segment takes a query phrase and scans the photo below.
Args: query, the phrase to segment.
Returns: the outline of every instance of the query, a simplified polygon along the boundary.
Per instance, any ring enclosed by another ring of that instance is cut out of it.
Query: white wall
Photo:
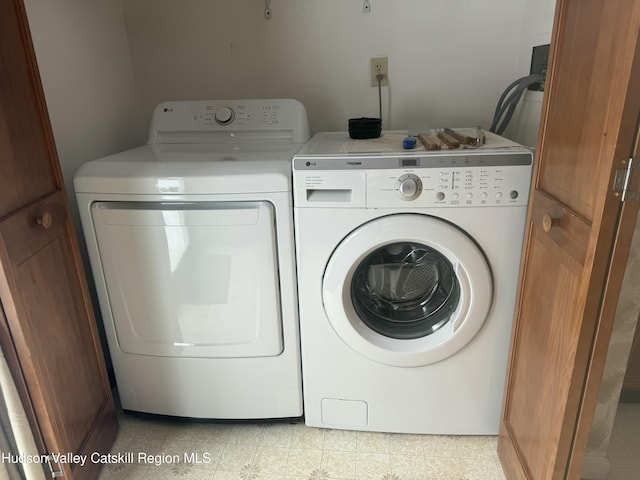
[[[295,97],[308,107],[312,130],[345,130],[348,117],[377,116],[377,89],[369,85],[369,58],[379,55],[389,56],[390,86],[383,94],[385,128],[405,129],[415,125],[446,126],[489,126],[497,98],[509,82],[528,73],[532,46],[550,42],[555,0],[430,0],[371,0],[371,14],[362,13],[362,0],[271,0],[273,19],[264,20],[264,3],[259,0],[93,0],[25,0],[44,89],[67,188],[71,192],[73,174],[84,161],[144,143],[151,109],[161,101],[173,99],[267,97]],[[535,145],[542,94],[529,91],[506,133],[527,145]]]
[[[525,0],[524,9],[519,37],[518,70],[522,76],[529,74],[533,47],[550,43],[555,10],[556,0]],[[506,136],[527,146],[536,147],[538,130],[542,104],[543,92],[527,91],[521,100],[515,115],[505,133]]]
[[[363,0],[271,0],[272,20],[264,20],[264,1],[253,0],[124,0],[125,16],[137,82],[144,111],[148,117],[154,105],[164,100],[263,97],[295,97],[307,106],[312,131],[345,130],[349,117],[378,116],[378,89],[370,86],[369,58],[380,55],[388,56],[391,91],[384,93],[384,128],[404,129],[418,123],[433,126],[489,126],[496,101],[504,88],[512,79],[529,72],[517,70],[524,0],[402,0],[371,0],[371,13],[363,14]]]
[[[391,88],[383,90],[385,128],[405,129],[415,125],[446,126],[489,125],[498,96],[511,80],[528,73],[531,45],[549,42],[553,0],[486,0],[482,2],[471,0],[371,0],[372,12],[364,15],[361,0],[271,0],[273,19],[264,20],[264,2],[257,0],[98,0],[87,2],[77,0],[25,0],[33,37],[62,167],[69,191],[73,173],[85,161],[144,142],[151,109],[159,102],[174,99],[292,97],[300,99],[308,108],[312,130],[345,130],[348,117],[377,116],[377,89],[369,85],[369,58],[379,55],[388,55]],[[513,136],[527,139],[518,131]]]
[[[76,0],[25,0],[25,5],[58,153],[71,203],[75,205],[72,182],[73,174],[82,163],[144,142],[146,134],[146,119],[142,116],[132,66],[121,0],[94,0],[87,2]]]

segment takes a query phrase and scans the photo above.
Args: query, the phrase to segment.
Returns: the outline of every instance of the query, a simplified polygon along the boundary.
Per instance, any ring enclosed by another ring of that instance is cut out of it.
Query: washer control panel
[[[298,156],[294,158],[294,200],[297,207],[405,208],[495,206],[525,206],[528,202],[533,160],[532,153],[523,148],[458,155],[443,155],[413,159],[409,162],[404,158],[357,157],[312,157]],[[399,168],[410,163],[411,167]]]
[[[528,200],[531,166],[489,166],[487,167],[422,169],[413,171],[393,170],[372,170],[367,172],[367,206],[377,208],[399,204],[396,200],[413,203],[416,207],[423,206],[473,206],[496,205],[526,205]]]

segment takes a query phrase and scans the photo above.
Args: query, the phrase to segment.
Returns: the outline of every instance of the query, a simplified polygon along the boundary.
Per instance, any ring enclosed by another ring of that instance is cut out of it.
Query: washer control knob
[[[395,189],[397,194],[401,199],[406,200],[413,200],[421,194],[422,190],[422,183],[419,177],[413,174],[406,174],[399,177],[396,182]]]
[[[413,197],[416,193],[418,189],[418,186],[415,180],[411,179],[406,179],[399,185],[399,189],[402,196],[407,197]]]
[[[235,117],[235,113],[233,109],[229,107],[225,106],[217,109],[214,114],[214,118],[217,124],[222,125],[227,125],[233,122]]]
[[[436,199],[439,201],[443,201],[445,198],[445,193],[443,192],[438,192],[436,195]]]

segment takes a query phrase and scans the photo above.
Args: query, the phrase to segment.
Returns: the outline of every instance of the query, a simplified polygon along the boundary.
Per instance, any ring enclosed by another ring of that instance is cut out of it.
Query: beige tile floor
[[[100,475],[100,480],[157,479],[229,480],[327,480],[331,479],[376,480],[504,480],[496,452],[497,437],[411,435],[348,431],[312,428],[299,424],[237,424],[185,423],[121,416],[120,431],[112,452],[132,452],[133,462],[106,464]]]
[[[462,480],[505,480],[496,453],[497,437],[410,435],[374,433],[311,428],[300,424],[238,424],[184,423],[120,415],[120,431],[112,452],[131,453],[132,463],[117,462],[106,464],[101,473],[100,480],[148,480],[152,479],[219,480]],[[609,480],[637,480],[640,476],[640,404],[620,403],[609,451],[611,466]]]

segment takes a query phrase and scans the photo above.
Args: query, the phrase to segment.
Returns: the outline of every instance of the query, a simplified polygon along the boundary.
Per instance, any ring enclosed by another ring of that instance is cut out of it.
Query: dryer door
[[[459,228],[435,217],[417,214],[397,214],[382,217],[367,223],[354,230],[337,246],[328,263],[323,278],[323,302],[327,316],[333,328],[343,341],[361,355],[382,364],[410,367],[435,363],[457,352],[471,341],[486,321],[492,304],[493,286],[491,271],[484,255],[476,243]]]
[[[103,270],[104,286],[108,299],[102,306],[107,328],[112,329],[118,346],[124,353],[168,357],[229,358],[278,356],[283,350],[275,213],[275,207],[268,201],[250,201],[222,202],[97,202],[92,205],[92,215],[102,264],[93,267]]]

